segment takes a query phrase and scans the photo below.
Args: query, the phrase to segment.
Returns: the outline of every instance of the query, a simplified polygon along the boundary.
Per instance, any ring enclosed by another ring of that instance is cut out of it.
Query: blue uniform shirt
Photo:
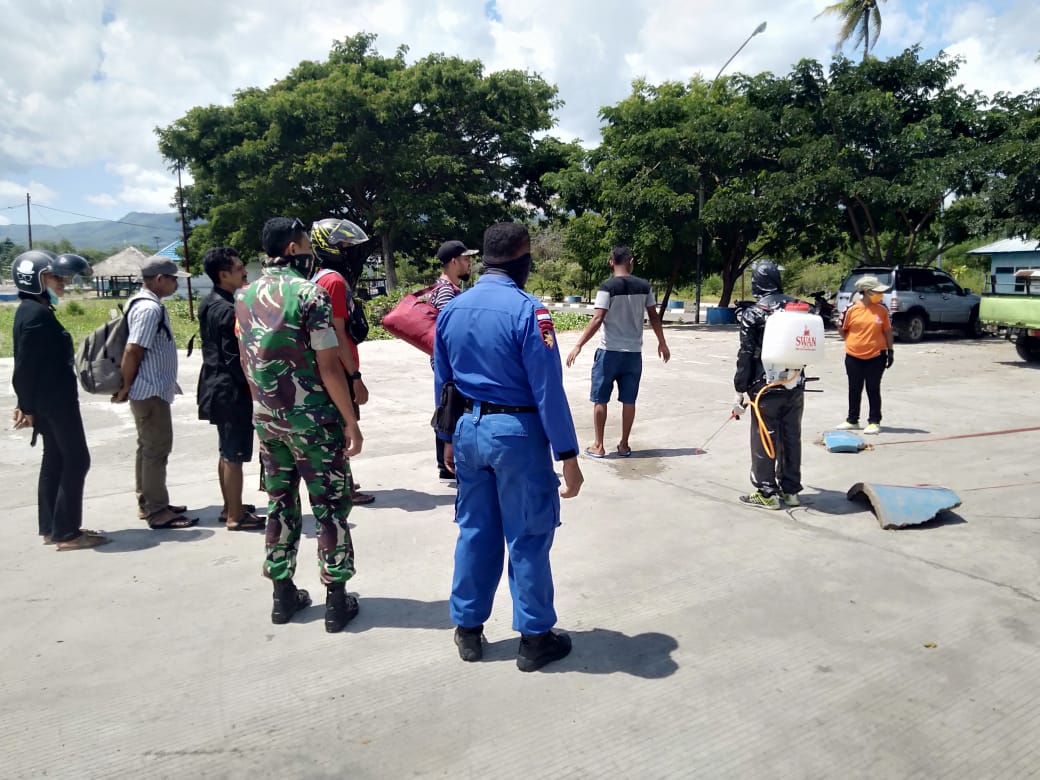
[[[437,319],[434,352],[435,398],[439,399],[443,383],[454,380],[457,389],[467,398],[499,405],[536,407],[555,457],[577,455],[578,443],[562,379],[562,363],[550,314],[540,301],[521,290],[508,276],[486,272],[466,294],[455,297],[441,311]]]

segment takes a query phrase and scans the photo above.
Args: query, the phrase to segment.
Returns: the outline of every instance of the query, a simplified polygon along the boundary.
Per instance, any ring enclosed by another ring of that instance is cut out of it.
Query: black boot
[[[463,661],[472,662],[481,661],[483,652],[483,624],[469,628],[457,626],[454,633],[454,641],[458,648],[460,657]]]
[[[356,597],[347,593],[342,582],[327,586],[325,622],[326,631],[330,633],[339,633],[359,613],[359,603]]]
[[[524,672],[531,672],[539,669],[551,662],[564,658],[570,653],[572,645],[570,637],[564,634],[559,634],[548,631],[542,634],[530,635],[522,635],[517,660],[517,667]]]
[[[272,624],[287,624],[295,613],[311,604],[311,600],[307,591],[296,587],[291,579],[274,580],[273,608],[271,615]]]

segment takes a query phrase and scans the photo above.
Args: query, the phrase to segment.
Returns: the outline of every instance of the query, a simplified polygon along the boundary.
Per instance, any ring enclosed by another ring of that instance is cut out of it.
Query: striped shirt
[[[435,308],[439,310],[443,309],[446,304],[460,293],[461,289],[444,276],[441,276],[435,284],[429,298],[429,303]]]
[[[157,396],[172,405],[177,388],[178,356],[167,311],[153,292],[143,287],[131,300],[144,299],[128,311],[127,320],[129,330],[127,343],[141,346],[145,351],[130,389],[129,398],[138,401]]]
[[[611,277],[601,285],[596,296],[594,308],[606,310],[601,333],[601,348],[608,351],[627,352],[641,352],[643,337],[643,324],[648,308],[655,306],[655,299],[648,282],[632,275],[624,275]]]

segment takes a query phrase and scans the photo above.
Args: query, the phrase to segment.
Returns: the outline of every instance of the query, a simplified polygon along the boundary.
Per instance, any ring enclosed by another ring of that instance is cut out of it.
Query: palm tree
[[[840,0],[822,10],[815,18],[828,14],[838,16],[841,22],[836,48],[840,50],[851,38],[853,47],[863,42],[863,56],[864,60],[879,37],[881,26],[881,16],[877,0]]]

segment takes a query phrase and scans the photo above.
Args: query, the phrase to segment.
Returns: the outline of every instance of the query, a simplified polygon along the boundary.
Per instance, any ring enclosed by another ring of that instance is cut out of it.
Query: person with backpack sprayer
[[[38,515],[39,533],[46,545],[54,545],[59,551],[90,549],[112,540],[96,532],[81,528],[85,478],[90,466],[90,458],[80,411],[73,360],[72,338],[55,316],[54,308],[64,293],[66,278],[91,275],[90,265],[81,256],[66,254],[59,256],[45,250],[30,250],[15,258],[12,265],[14,280],[21,302],[16,312],[13,327],[14,370],[12,380],[17,398],[12,420],[14,429],[32,428],[32,445],[39,435],[43,440],[43,455],[38,484]]]
[[[178,356],[168,314],[160,299],[175,294],[179,285],[178,279],[189,277],[173,260],[154,255],[141,263],[142,289],[128,301],[125,317],[128,329],[127,343],[121,361],[122,385],[111,398],[113,403],[129,402],[138,433],[135,463],[135,483],[140,517],[154,530],[190,528],[198,523],[198,518],[185,517],[186,506],[170,505],[167,483],[167,465],[173,442],[171,405],[180,388],[177,384]]]
[[[739,417],[747,395],[751,400],[758,425],[751,427],[750,437],[751,459],[751,483],[757,489],[752,493],[740,496],[740,502],[750,506],[774,510],[801,505],[798,495],[802,490],[801,475],[801,423],[804,407],[804,373],[796,368],[792,377],[773,377],[768,375],[761,357],[767,319],[791,303],[798,303],[797,299],[783,294],[780,269],[772,261],[764,260],[753,268],[751,287],[757,303],[740,312],[740,339],[734,383],[737,396],[732,415]]]

